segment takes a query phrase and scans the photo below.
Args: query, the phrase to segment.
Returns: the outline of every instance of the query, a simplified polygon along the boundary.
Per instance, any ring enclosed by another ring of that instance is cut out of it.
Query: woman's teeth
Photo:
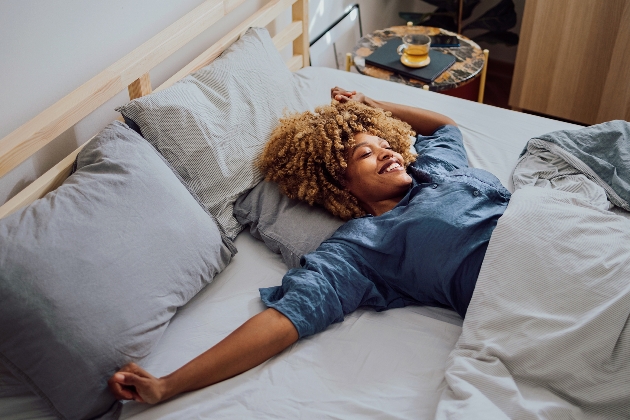
[[[392,163],[385,171],[385,172],[389,172],[393,170],[401,167],[400,164],[396,163]]]

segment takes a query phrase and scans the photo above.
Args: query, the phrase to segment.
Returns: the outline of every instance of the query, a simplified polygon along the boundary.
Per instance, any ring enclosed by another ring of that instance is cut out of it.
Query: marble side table
[[[485,83],[485,73],[488,50],[483,50],[475,42],[464,36],[440,28],[421,26],[396,26],[378,30],[361,38],[349,55],[348,70],[353,63],[359,73],[382,79],[452,95],[482,102]],[[430,35],[444,34],[457,36],[460,41],[460,47],[438,48],[431,47],[435,50],[456,56],[456,62],[430,84],[370,65],[366,65],[365,58],[378,48],[393,38],[401,37],[410,33],[418,33]]]

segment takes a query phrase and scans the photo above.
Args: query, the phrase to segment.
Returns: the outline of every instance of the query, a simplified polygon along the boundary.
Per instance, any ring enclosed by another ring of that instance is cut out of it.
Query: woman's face
[[[354,135],[355,145],[353,149],[349,151],[345,176],[345,188],[358,199],[366,211],[377,216],[392,209],[406,194],[412,182],[411,178],[405,170],[405,163],[401,155],[393,151],[387,141],[376,136],[366,133],[358,133]]]

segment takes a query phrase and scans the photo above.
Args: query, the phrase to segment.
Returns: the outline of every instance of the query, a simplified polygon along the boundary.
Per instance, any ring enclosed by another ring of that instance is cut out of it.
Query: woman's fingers
[[[134,373],[128,372],[121,372],[119,371],[110,378],[108,384],[115,397],[119,399],[132,400],[143,403],[146,402],[153,403],[160,402],[156,392],[155,387],[151,379],[144,378]]]
[[[130,363],[122,368],[111,377],[108,382],[108,386],[116,398],[123,399],[134,400],[138,402],[147,402],[152,404],[160,401],[161,397],[160,393],[159,380],[134,363]]]
[[[132,399],[138,402],[145,402],[142,394],[146,393],[147,384],[146,379],[141,377],[134,373],[118,373],[113,376],[119,375],[117,376],[125,378],[120,382],[124,385],[124,389],[130,394],[132,395]]]
[[[139,397],[135,389],[129,385],[127,379],[125,375],[121,373],[115,373],[108,381],[108,386],[110,390],[116,399],[129,400],[134,400]]]
[[[356,93],[356,91],[348,91],[342,88],[338,87],[335,87],[331,89],[331,97],[336,100],[338,101],[342,101],[344,102],[352,98]]]
[[[355,91],[348,91],[342,88],[338,87],[331,88],[331,98],[339,102],[344,103],[348,101],[355,101],[360,103],[367,104],[367,97],[363,94],[359,92]]]
[[[118,371],[121,372],[129,372],[144,378],[152,378],[153,376],[136,364],[132,362],[124,366]]]

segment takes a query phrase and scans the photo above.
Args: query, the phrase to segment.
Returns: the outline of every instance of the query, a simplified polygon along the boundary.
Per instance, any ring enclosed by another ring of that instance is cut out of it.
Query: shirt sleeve
[[[351,313],[360,306],[367,305],[379,310],[387,309],[387,300],[376,286],[362,271],[362,265],[357,255],[340,244],[325,242],[314,252],[303,257],[303,268],[290,270],[283,278],[281,286],[260,289],[261,298],[267,307],[276,309],[290,319],[296,328],[300,338],[314,334],[327,328],[330,324],[343,321],[345,315]]]
[[[451,125],[446,125],[437,129],[432,135],[428,136],[418,135],[414,146],[418,155],[416,161],[410,165],[428,173],[440,173],[468,167],[468,161],[466,152],[464,147],[462,134],[458,127]]]

